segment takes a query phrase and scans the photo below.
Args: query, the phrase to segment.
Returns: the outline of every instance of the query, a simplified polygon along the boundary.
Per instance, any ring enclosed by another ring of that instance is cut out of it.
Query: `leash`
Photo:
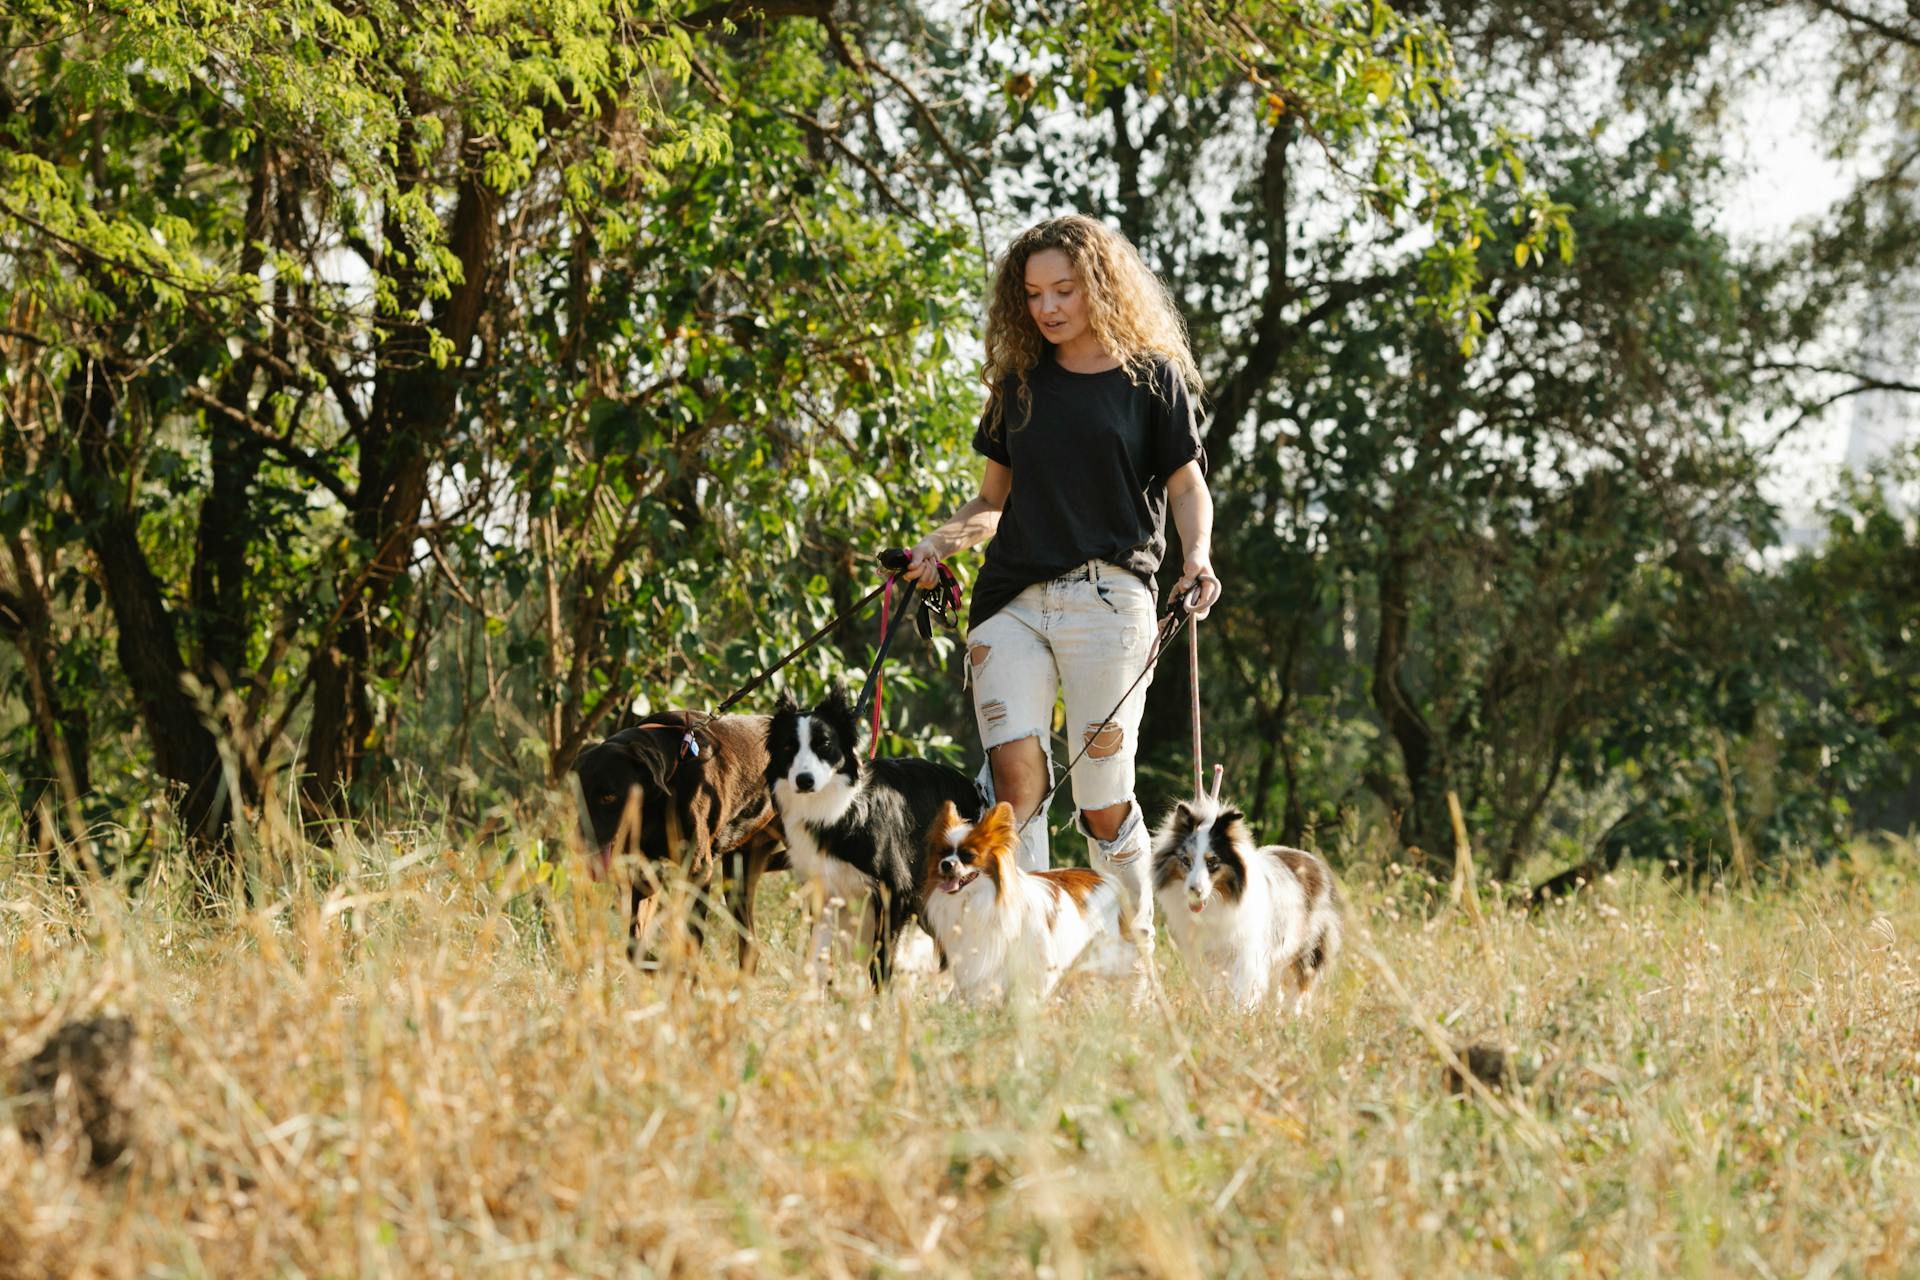
[[[888,616],[892,585],[898,574],[889,576],[883,596],[881,637],[877,652],[853,709],[853,718],[857,723],[871,705],[869,760],[875,758],[878,749],[882,715],[881,694],[885,661],[894,639],[911,610],[911,603],[919,588],[908,587],[908,606],[890,620]]]
[[[877,596],[882,598],[882,640],[854,713],[857,721],[869,697],[873,695],[874,738],[877,750],[880,710],[878,697],[882,667],[900,623],[910,613],[913,596],[920,595],[922,609],[916,620],[923,636],[930,635],[934,620],[947,629],[957,629],[956,616],[964,597],[958,578],[944,561],[936,561],[941,585],[932,589],[910,588],[908,605],[896,618],[888,619],[893,587],[912,562],[904,548],[882,551],[877,559],[888,572],[885,580],[835,616],[764,671],[732,693],[702,719],[701,727],[722,715],[819,642],[836,627],[863,610]],[[689,722],[683,729],[679,754],[696,758],[702,753],[695,726]],[[671,725],[643,726],[671,731]]]
[[[694,724],[690,715],[682,730],[679,752],[681,757],[699,757],[702,749],[695,731],[722,715],[744,698],[762,686],[783,668],[811,648],[836,627],[865,608],[874,598],[888,591],[895,578],[891,576],[831,619],[774,664],[732,693],[711,712],[699,713],[702,717],[698,727]],[[673,726],[665,724],[637,726],[671,732]]]
[[[1191,722],[1194,788],[1194,795],[1197,800],[1203,795],[1203,750],[1199,679],[1199,626],[1196,620],[1188,630],[1189,644],[1189,672],[1191,707]]]
[[[1216,762],[1213,767],[1211,793],[1203,791],[1202,783],[1204,766],[1198,648],[1199,626],[1197,618],[1189,631],[1189,670],[1192,744],[1194,777],[1194,794],[1196,799],[1209,798],[1217,809],[1224,773],[1224,766]]]
[[[876,597],[887,591],[895,578],[891,574],[887,579],[867,593],[847,609],[836,615],[773,665],[726,698],[716,709],[709,718],[723,714],[745,697],[759,688],[782,669],[817,643],[836,627],[860,611]]]
[[[883,670],[886,658],[899,629],[913,609],[916,597],[922,608],[914,617],[922,637],[930,637],[935,621],[950,631],[959,628],[956,616],[964,597],[957,577],[943,559],[935,559],[940,584],[935,588],[907,587],[907,598],[900,614],[890,617],[893,585],[911,566],[910,552],[896,548],[880,552],[878,561],[890,574],[882,588],[881,639],[879,648],[852,713],[857,722],[867,710],[871,698],[869,759],[876,758],[882,729]]]
[[[1145,664],[1102,723],[1112,720],[1140,684],[1154,668],[1167,646],[1192,619],[1192,608],[1198,601],[1197,584],[1180,600],[1172,603],[1157,624],[1155,640]],[[1034,820],[1045,813],[1053,795],[1070,776],[1072,768],[1089,750],[1093,742],[1089,739],[1054,780],[1040,799],[1034,810],[1020,825],[1015,834],[1017,840]],[[1197,648],[1194,652],[1197,663]]]

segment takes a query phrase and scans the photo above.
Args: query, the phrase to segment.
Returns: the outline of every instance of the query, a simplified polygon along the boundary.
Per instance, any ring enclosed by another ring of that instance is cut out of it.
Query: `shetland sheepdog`
[[[1333,963],[1341,944],[1340,897],[1327,864],[1313,853],[1281,846],[1256,847],[1239,810],[1204,801],[1179,803],[1156,835],[1152,856],[1156,897],[1170,935],[1201,983],[1224,987],[1241,1007],[1252,1010],[1291,986],[1293,1013],[1303,1013],[1314,985]]]
[[[924,919],[945,957],[958,996],[971,1003],[1018,994],[1045,997],[1085,953],[1082,967],[1118,977],[1131,969],[1132,949],[1124,944],[1118,887],[1091,869],[1027,872],[1017,864],[1018,838],[1012,807],[1003,801],[976,823],[969,823],[949,804],[927,833]]]
[[[858,726],[843,693],[836,689],[818,706],[804,711],[783,694],[766,729],[766,779],[785,834],[788,860],[796,876],[813,887],[821,908],[809,946],[809,967],[817,978],[830,958],[836,940],[872,898],[875,929],[868,965],[876,987],[886,982],[898,960],[910,957],[917,932],[907,929],[919,912],[925,833],[939,814],[950,810],[977,817],[982,805],[974,781],[951,766],[914,758],[860,759]],[[933,948],[921,937],[929,961]]]

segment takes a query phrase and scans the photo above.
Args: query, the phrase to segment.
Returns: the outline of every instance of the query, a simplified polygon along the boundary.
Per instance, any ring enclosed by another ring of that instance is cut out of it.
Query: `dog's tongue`
[[[951,878],[941,881],[941,887],[943,891],[949,894],[957,893],[963,886],[963,882],[956,878]]]
[[[1189,908],[1191,913],[1197,914],[1204,911],[1206,904],[1206,899],[1194,896],[1190,896],[1189,901]]]

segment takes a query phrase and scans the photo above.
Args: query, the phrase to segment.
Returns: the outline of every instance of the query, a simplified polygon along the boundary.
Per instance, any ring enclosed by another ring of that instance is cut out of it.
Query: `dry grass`
[[[420,833],[333,849],[326,879],[264,871],[259,908],[211,919],[186,911],[179,888],[59,890],[0,848],[0,1080],[63,1020],[99,1011],[130,1014],[143,1033],[146,1081],[137,1152],[105,1175],[89,1175],[72,1145],[27,1146],[0,1108],[0,1275],[657,1275],[1868,1274],[1914,1272],[1920,1209],[1920,890],[1888,855],[1863,855],[1782,890],[1687,895],[1645,876],[1623,876],[1572,908],[1430,922],[1408,877],[1348,883],[1360,940],[1308,1023],[1224,1016],[1203,1007],[1168,959],[1165,1006],[1130,1012],[1123,992],[1083,984],[1037,1014],[961,1010],[925,991],[802,998],[788,877],[768,881],[769,951],[759,978],[743,985],[716,959],[691,983],[630,968],[605,891],[552,875],[528,852],[481,860]],[[1434,1027],[1445,1040],[1510,1042],[1534,1078],[1507,1097],[1448,1098]]]

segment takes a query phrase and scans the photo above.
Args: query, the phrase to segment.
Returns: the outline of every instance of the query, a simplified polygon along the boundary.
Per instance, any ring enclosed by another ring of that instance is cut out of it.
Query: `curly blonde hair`
[[[1031,256],[1054,248],[1066,253],[1086,294],[1090,330],[1106,350],[1116,356],[1133,383],[1151,385],[1155,358],[1165,358],[1196,398],[1203,393],[1202,383],[1189,346],[1185,325],[1165,284],[1145,265],[1133,243],[1094,219],[1078,214],[1048,219],[1024,231],[1007,246],[998,263],[988,301],[985,340],[986,357],[982,375],[991,393],[988,433],[996,435],[1005,417],[1002,386],[1011,374],[1018,382],[1017,396],[1023,417],[1031,414],[1031,394],[1026,376],[1042,359],[1047,343],[1029,312],[1024,273]]]

